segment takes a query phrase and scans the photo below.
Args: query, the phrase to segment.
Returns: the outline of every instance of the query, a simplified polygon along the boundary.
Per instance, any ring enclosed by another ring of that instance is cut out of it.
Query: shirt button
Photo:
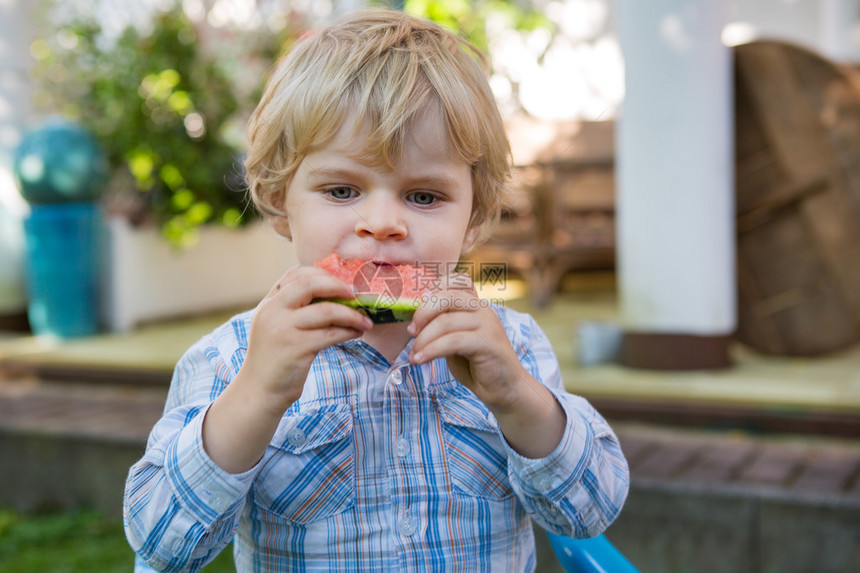
[[[536,484],[535,484],[538,490],[544,493],[549,492],[552,487],[552,482],[551,478],[545,476],[538,479]]]
[[[409,516],[405,516],[399,521],[398,527],[400,534],[404,536],[410,536],[414,534],[417,530],[417,524],[414,518]]]
[[[391,372],[388,377],[389,381],[396,385],[400,385],[402,382],[402,374],[399,368]]]
[[[305,444],[307,438],[305,432],[299,428],[294,428],[288,432],[287,437],[288,442],[294,447],[298,448]]]
[[[227,500],[223,497],[219,495],[215,495],[210,493],[209,504],[213,510],[220,514],[224,512],[229,508],[229,504]]]
[[[399,457],[403,457],[407,456],[410,450],[410,446],[408,441],[403,438],[398,438],[395,442],[395,454]]]

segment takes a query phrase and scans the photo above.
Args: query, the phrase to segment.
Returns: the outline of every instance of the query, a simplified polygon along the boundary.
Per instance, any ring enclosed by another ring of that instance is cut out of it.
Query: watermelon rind
[[[353,299],[332,298],[330,299],[321,299],[341,304],[360,311],[370,318],[374,324],[385,324],[408,321],[412,319],[413,315],[419,304],[419,300],[400,300],[391,304],[382,304],[372,301],[363,301],[357,298]]]

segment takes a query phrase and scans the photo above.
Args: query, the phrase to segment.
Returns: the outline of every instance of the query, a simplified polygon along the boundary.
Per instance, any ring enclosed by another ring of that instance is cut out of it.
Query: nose
[[[401,240],[407,237],[407,226],[403,216],[402,207],[395,197],[377,196],[365,202],[356,212],[358,216],[355,229],[356,234],[362,237],[373,238],[379,240]]]

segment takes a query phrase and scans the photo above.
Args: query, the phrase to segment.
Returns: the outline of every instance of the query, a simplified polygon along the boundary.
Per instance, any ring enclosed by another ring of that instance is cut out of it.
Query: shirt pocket
[[[479,498],[499,500],[510,497],[514,493],[508,478],[507,463],[507,452],[497,424],[487,408],[477,397],[472,396],[444,397],[440,396],[437,403],[442,422],[446,463],[454,488],[462,493]]]
[[[353,420],[349,406],[335,406],[289,416],[282,421],[267,451],[268,458],[256,479],[254,491],[254,502],[287,521],[303,524],[327,518],[351,508],[355,502],[355,454],[353,440]]]

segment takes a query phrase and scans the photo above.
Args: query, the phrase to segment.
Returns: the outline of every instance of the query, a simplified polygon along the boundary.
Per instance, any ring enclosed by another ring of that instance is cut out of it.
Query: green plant
[[[35,515],[23,515],[0,508],[0,570],[4,573],[113,573],[127,573],[133,569],[134,555],[126,540],[121,521],[117,519],[110,519],[91,511],[83,510]],[[231,550],[228,546],[210,565],[204,568],[205,573],[224,573],[235,571]]]
[[[55,27],[32,47],[38,60],[37,77],[42,88],[39,92],[41,107],[77,121],[90,129],[103,146],[112,167],[112,180],[106,202],[109,211],[119,211],[134,223],[155,222],[175,245],[187,245],[195,240],[198,226],[212,222],[231,227],[241,226],[253,218],[245,202],[241,172],[242,133],[245,116],[252,107],[264,79],[263,71],[250,79],[251,86],[238,84],[238,74],[255,56],[268,65],[279,50],[284,34],[263,29],[249,41],[236,35],[207,42],[203,36],[213,30],[194,23],[178,3],[168,11],[156,13],[147,26],[127,26],[118,37],[110,37],[95,17],[77,16]],[[248,53],[227,53],[222,46],[234,43]]]
[[[544,13],[531,6],[532,2],[525,2],[521,0],[403,0],[403,10],[412,14],[430,19],[449,28],[457,30],[470,40],[474,45],[486,53],[490,48],[490,39],[488,35],[488,19],[492,17],[506,28],[521,31],[552,27]]]

